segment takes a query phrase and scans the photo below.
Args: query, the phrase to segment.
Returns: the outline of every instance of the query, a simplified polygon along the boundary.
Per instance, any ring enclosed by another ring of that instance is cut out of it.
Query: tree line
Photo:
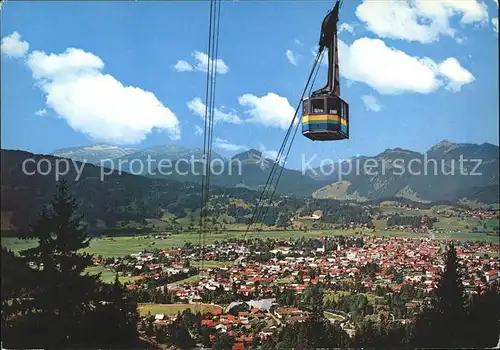
[[[132,348],[140,346],[136,328],[138,320],[137,303],[120,283],[117,277],[112,285],[104,284],[100,279],[100,275],[90,275],[83,270],[92,265],[92,255],[79,252],[88,247],[89,243],[82,216],[76,215],[77,205],[76,200],[68,194],[68,185],[62,180],[53,199],[41,212],[26,237],[36,239],[38,243],[36,247],[20,251],[18,255],[4,248],[2,250],[2,321],[1,328],[3,345],[8,348]]]
[[[439,220],[435,217],[421,216],[403,216],[396,213],[396,214],[387,218],[387,227],[403,225],[404,226],[410,226],[413,228],[419,228],[425,225],[429,228],[432,228],[433,224]]]

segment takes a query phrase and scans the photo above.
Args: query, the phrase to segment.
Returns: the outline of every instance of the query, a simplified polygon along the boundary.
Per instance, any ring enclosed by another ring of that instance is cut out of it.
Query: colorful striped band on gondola
[[[302,122],[303,126],[310,125],[324,124],[335,125],[339,124],[339,118],[341,122],[341,125],[346,127],[348,122],[344,119],[340,119],[338,115],[304,115],[302,118]]]

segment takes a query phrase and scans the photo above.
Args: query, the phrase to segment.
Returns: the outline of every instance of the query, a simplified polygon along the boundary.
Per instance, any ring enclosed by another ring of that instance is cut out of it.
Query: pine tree
[[[321,283],[317,283],[311,287],[312,291],[311,300],[311,308],[313,317],[317,319],[323,319],[324,317],[324,294],[323,287]]]
[[[465,331],[466,312],[464,288],[462,282],[462,277],[461,268],[459,264],[455,247],[451,243],[444,255],[444,261],[445,265],[433,294],[430,305],[417,317],[412,342],[414,346],[421,347],[463,347],[466,342]]]
[[[100,292],[100,301],[87,323],[91,324],[90,334],[99,342],[95,342],[95,346],[118,346],[122,347],[134,345],[137,337],[137,325],[139,321],[139,316],[137,310],[137,301],[128,293],[120,282],[117,273],[113,285],[102,284]]]
[[[42,210],[40,215],[25,238],[33,238],[38,242],[38,246],[20,252],[20,258],[5,254],[5,258],[17,262],[6,267],[16,266],[16,271],[12,271],[6,275],[18,274],[22,279],[15,283],[6,283],[10,290],[16,292],[11,313],[16,317],[2,318],[2,337],[5,346],[16,348],[67,348],[113,346],[121,346],[124,339],[131,344],[136,337],[137,305],[127,299],[122,286],[116,283],[111,286],[102,284],[99,274],[92,276],[83,271],[92,264],[92,255],[80,252],[89,245],[86,229],[82,223],[82,216],[77,215],[77,201],[69,194],[67,182],[61,181],[58,185],[56,194],[47,207]]]
[[[440,314],[449,320],[463,320],[465,315],[465,304],[464,287],[462,282],[462,278],[461,268],[458,261],[456,249],[453,245],[450,245],[445,255],[445,266],[444,270],[440,275],[437,286],[435,290],[435,296],[432,300],[432,304],[435,309],[439,310]]]
[[[217,334],[214,343],[212,347],[213,350],[221,350],[232,349],[232,348],[234,344],[234,338],[230,337],[227,334],[223,333],[221,334]]]
[[[77,206],[76,200],[69,195],[67,183],[61,180],[56,194],[47,207],[43,208],[39,217],[25,237],[37,240],[39,246],[19,252],[23,262],[32,264],[34,272],[27,288],[30,291],[19,304],[19,311],[30,316],[21,320],[20,327],[35,328],[37,332],[29,339],[18,339],[26,346],[32,346],[24,343],[32,339],[34,347],[48,346],[63,347],[79,341],[79,322],[72,322],[67,320],[81,320],[87,312],[91,311],[92,300],[94,300],[96,287],[99,283],[99,275],[94,276],[82,275],[85,269],[92,264],[92,257],[88,254],[78,253],[79,250],[86,248],[89,244],[85,228],[82,224],[82,217],[75,214]]]
[[[1,325],[1,333],[4,341],[17,338],[13,325],[18,315],[22,311],[19,305],[27,295],[27,291],[33,288],[27,288],[29,284],[34,278],[33,274],[34,272],[21,258],[15,255],[12,251],[2,248],[1,257],[2,278],[1,279],[1,298],[2,302],[1,306],[2,310],[1,315],[2,320]]]
[[[468,342],[467,347],[482,348],[492,348],[498,344],[500,335],[500,284],[497,282],[492,282],[486,290],[480,291],[474,295],[468,308],[467,323],[467,328],[468,334],[467,338]]]

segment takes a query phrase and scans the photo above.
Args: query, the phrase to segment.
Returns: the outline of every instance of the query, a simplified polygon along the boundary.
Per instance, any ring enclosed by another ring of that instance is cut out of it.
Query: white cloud
[[[177,72],[181,72],[192,71],[194,70],[193,66],[189,63],[183,60],[178,60],[176,64],[175,63],[174,68]]]
[[[297,58],[295,54],[290,50],[288,49],[286,52],[286,56],[288,60],[291,64],[296,66],[297,64]]]
[[[406,92],[431,93],[444,84],[456,92],[461,86],[473,82],[474,78],[471,73],[465,70],[455,58],[449,58],[441,63],[437,63],[426,57],[422,58],[410,56],[399,50],[387,47],[385,43],[379,39],[362,38],[357,40],[349,46],[339,39],[340,72],[342,76],[349,80],[365,83],[382,94],[398,94]]]
[[[493,29],[496,30],[494,31],[498,33],[498,17],[494,17],[496,18],[492,18],[491,22],[493,26]]]
[[[239,151],[248,149],[248,147],[241,145],[233,144],[229,142],[226,140],[218,138],[215,138],[214,146],[219,149],[225,150],[228,151]]]
[[[344,31],[349,31],[347,32],[353,33],[354,29],[353,25],[352,25],[348,23],[342,23],[338,28],[338,32],[340,33]]]
[[[217,60],[209,59],[208,55],[204,53],[198,51],[194,51],[192,55],[195,59],[197,63],[196,64],[196,69],[207,73],[209,62],[211,65],[213,61],[214,67],[214,69],[216,64],[216,70],[217,74],[224,74],[228,73],[229,69],[229,68],[222,59],[218,58]]]
[[[439,64],[439,72],[449,80],[446,86],[446,88],[454,92],[460,91],[462,86],[471,83],[475,80],[474,76],[468,71],[462,67],[458,61],[454,58],[449,58]]]
[[[373,95],[362,95],[361,98],[367,110],[371,110],[372,111],[377,112],[381,111],[382,107],[377,100]]]
[[[295,39],[294,42],[298,45],[303,46],[303,44],[299,39]]]
[[[246,107],[245,114],[250,116],[243,120],[234,111],[230,112],[224,112],[218,109],[214,110],[214,122],[223,122],[227,123],[240,124],[244,122],[259,124],[266,126],[277,127],[284,129],[288,128],[296,110],[289,104],[287,99],[274,93],[268,93],[267,95],[260,97],[250,94],[245,94],[239,97],[238,101],[241,106]],[[201,98],[195,98],[187,103],[189,110],[194,114],[204,118],[206,105],[202,102]]]
[[[26,41],[21,41],[21,35],[17,32],[13,32],[11,35],[3,37],[1,43],[1,52],[8,57],[24,57],[29,50],[29,43]]]
[[[47,114],[47,110],[45,109],[39,109],[41,110],[37,110],[35,113],[35,115],[39,116],[43,116]]]
[[[195,134],[196,136],[200,136],[203,135],[204,131],[200,126],[196,125],[195,126]]]
[[[39,51],[32,52],[28,57],[26,62],[36,80],[37,85],[46,95],[46,103],[50,107],[75,130],[86,134],[93,139],[103,141],[115,143],[134,144],[143,141],[148,133],[155,129],[167,132],[171,139],[180,139],[179,121],[173,112],[162,104],[153,93],[131,86],[125,86],[111,75],[101,73],[105,63],[96,55],[76,48],[68,48],[63,54],[49,54]]]
[[[412,1],[394,0],[379,1],[375,0],[365,0],[356,9],[356,16],[365,23],[368,29],[383,38],[401,39],[411,41],[418,41],[422,43],[430,43],[438,40],[441,35],[453,37],[457,31],[450,26],[450,19],[456,15],[460,15],[462,24],[484,23],[488,22],[488,15],[487,6],[482,2],[475,0],[416,0]]]
[[[241,105],[248,108],[245,112],[246,114],[250,115],[250,119],[245,120],[248,122],[259,124],[272,127],[277,127],[287,130],[295,114],[295,109],[291,106],[286,98],[273,93],[268,93],[267,95],[260,97],[250,94],[245,94],[239,97],[238,100]]]
[[[206,53],[195,51],[191,54],[196,62],[192,64],[184,60],[178,60],[174,68],[179,72],[193,71],[194,70],[203,72],[207,72],[209,68],[209,64],[211,65],[213,62],[213,66],[210,66],[210,69],[216,69],[216,74],[226,74],[229,72],[229,68],[223,60],[224,59],[219,58],[216,60],[210,59]]]
[[[238,115],[234,112],[224,112],[216,108],[214,110],[214,123],[222,122],[236,124],[242,123],[242,121]],[[204,118],[206,110],[206,105],[202,102],[201,98],[197,97],[187,103],[189,110],[194,114]]]

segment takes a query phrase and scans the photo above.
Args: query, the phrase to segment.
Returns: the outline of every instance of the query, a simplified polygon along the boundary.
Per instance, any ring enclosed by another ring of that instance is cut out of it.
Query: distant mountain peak
[[[447,153],[453,150],[458,149],[469,149],[477,151],[492,151],[490,150],[497,151],[499,146],[486,142],[481,144],[467,143],[456,143],[445,139],[440,142],[432,147],[428,152],[440,152]]]
[[[252,148],[253,149],[246,150],[248,151],[241,152],[233,156],[232,159],[238,159],[242,160],[247,159],[256,159],[254,158],[260,159],[262,156],[262,152]]]
[[[494,149],[498,149],[499,147],[498,145],[494,145],[494,144],[487,142],[482,143],[480,146],[483,147],[493,148]]]
[[[251,150],[250,148],[247,152],[250,154],[254,154],[261,155],[262,153],[262,152],[253,148]]]
[[[458,145],[459,144],[450,141],[446,139],[444,139],[434,146],[433,147],[434,149],[441,148],[448,148],[453,147]]]
[[[437,145],[432,146],[428,152],[440,152],[447,153],[459,147],[464,146],[468,146],[468,144],[461,144],[450,141],[446,139],[445,139],[436,144]]]
[[[391,149],[387,149],[378,155],[377,157],[383,158],[384,157],[392,157],[395,155],[414,155],[419,153],[414,151],[413,151],[397,147],[398,148]]]
[[[78,161],[94,163],[98,163],[104,159],[108,159],[117,158],[137,151],[137,149],[127,148],[122,148],[118,146],[104,143],[98,143],[100,144],[82,146],[80,147],[71,147],[55,150],[52,155],[60,157],[72,159]]]

